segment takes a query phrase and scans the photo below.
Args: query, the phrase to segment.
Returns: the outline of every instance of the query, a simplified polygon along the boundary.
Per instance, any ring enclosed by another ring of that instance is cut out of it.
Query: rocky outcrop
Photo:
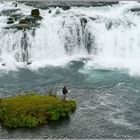
[[[42,18],[40,15],[39,9],[34,9],[31,11],[31,15],[24,15],[21,13],[12,13],[8,19],[7,20],[7,24],[13,24],[4,28],[8,29],[14,29],[12,28],[21,29],[31,29],[32,27],[36,27],[40,25],[38,21],[40,21]],[[15,24],[15,22],[17,22],[18,20],[18,23]]]
[[[4,15],[5,16],[10,16],[11,14],[21,10],[22,9],[5,9],[7,10],[2,10],[0,14],[0,16]]]
[[[33,63],[31,62],[27,62],[27,65],[31,65]]]
[[[31,12],[31,16],[39,20],[43,19],[42,18],[40,15],[39,9],[33,9]]]
[[[15,21],[11,18],[8,18],[7,24],[13,24],[14,22]]]
[[[4,63],[2,63],[2,66],[6,66],[6,64]]]
[[[132,12],[140,12],[140,8],[133,8],[129,10]]]

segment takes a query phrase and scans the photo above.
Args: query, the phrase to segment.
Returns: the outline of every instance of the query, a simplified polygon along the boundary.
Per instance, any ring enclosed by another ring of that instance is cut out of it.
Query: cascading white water
[[[48,13],[48,10],[41,10],[41,12],[43,19],[39,28],[35,29],[35,35],[33,35],[33,30],[19,31],[14,30],[16,29],[5,29],[7,16],[0,16],[0,62],[0,68],[5,69],[11,69],[23,66],[26,67],[26,62],[32,62],[32,64],[28,67],[32,68],[36,68],[48,65],[61,65],[72,60],[85,57],[91,59],[86,62],[85,67],[103,68],[108,69],[112,68],[123,69],[127,69],[132,74],[140,74],[140,66],[139,62],[140,56],[140,38],[139,40],[140,32],[140,16],[137,11],[137,13],[133,13],[128,10],[135,7],[140,7],[140,4],[136,2],[132,3],[128,2],[129,3],[121,3],[118,5],[104,7],[76,8],[74,7],[67,11],[62,10],[57,8],[52,10],[51,14]],[[20,8],[24,14],[30,14],[31,7],[25,6],[19,3],[18,8]],[[0,6],[1,11],[4,9],[12,7],[12,3],[1,3]],[[55,14],[58,9],[61,12],[57,15]],[[5,66],[1,66],[4,62]]]

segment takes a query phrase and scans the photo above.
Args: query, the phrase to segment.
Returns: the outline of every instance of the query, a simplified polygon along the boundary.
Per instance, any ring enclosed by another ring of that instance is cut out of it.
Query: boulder
[[[37,23],[39,19],[40,20],[43,18],[39,16],[39,17],[28,16],[27,15],[24,19],[30,23]]]
[[[80,19],[82,27],[84,27],[85,28],[87,23],[87,19],[86,18],[82,18]]]
[[[35,17],[39,17],[40,15],[40,13],[38,9],[33,9],[31,12],[31,16]]]
[[[39,9],[33,9],[31,12],[31,16],[39,20],[43,19],[42,18],[40,15]]]
[[[2,66],[6,66],[6,64],[4,63],[2,63]]]
[[[9,18],[7,22],[7,24],[13,24],[14,22],[15,21],[11,18]]]
[[[93,17],[88,17],[93,21],[94,21],[98,18]]]
[[[14,2],[11,4],[14,5],[16,8],[18,5],[18,3]]]
[[[51,13],[52,12],[50,8],[48,12],[49,13]]]
[[[19,22],[19,24],[29,24],[29,22],[25,19],[21,19]]]
[[[82,18],[80,19],[81,23],[85,23],[86,24],[87,23],[87,19],[86,18]]]
[[[32,27],[36,27],[40,25],[40,24],[41,23],[37,22],[43,18],[41,17],[38,9],[33,9],[31,13],[32,14],[28,16],[21,14],[23,13],[12,13],[8,19],[7,24],[12,24],[16,21],[20,22],[19,23],[9,26],[5,27],[5,29],[14,29],[12,28],[19,29],[31,29]]]
[[[10,19],[11,18],[15,21],[19,20],[25,16],[21,13],[14,13],[10,15]]]
[[[31,28],[30,24],[16,24],[9,26],[5,27],[5,29],[17,29],[21,30],[26,29],[31,29]]]
[[[27,65],[31,65],[33,63],[31,62],[27,62]]]
[[[132,12],[140,12],[140,8],[133,8],[129,10]]]
[[[68,10],[72,8],[71,7],[67,5],[63,6],[60,7],[64,10]]]
[[[22,9],[5,9],[7,10],[2,10],[0,14],[0,17],[2,15],[6,16],[10,16],[11,14],[21,10]]]

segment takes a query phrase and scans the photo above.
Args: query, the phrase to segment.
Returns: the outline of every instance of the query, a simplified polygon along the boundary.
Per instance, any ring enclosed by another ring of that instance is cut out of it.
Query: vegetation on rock
[[[35,94],[29,94],[25,95],[13,97],[2,99],[0,99],[0,119],[3,125],[10,128],[14,128],[25,127],[30,128],[45,124],[48,122],[46,121],[55,121],[65,117],[67,117],[69,116],[71,112],[75,111],[76,107],[76,103],[74,100],[66,101],[63,100],[58,98],[59,97],[49,96],[50,95],[43,96]]]

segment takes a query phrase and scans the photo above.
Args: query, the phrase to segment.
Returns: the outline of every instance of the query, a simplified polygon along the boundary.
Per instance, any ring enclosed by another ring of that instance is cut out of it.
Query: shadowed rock
[[[25,16],[21,13],[14,13],[10,15],[10,19],[11,18],[15,21],[17,21]]]
[[[31,16],[37,18],[39,20],[43,19],[42,18],[40,15],[39,9],[33,9],[31,12]]]
[[[94,20],[98,19],[94,17],[89,17],[90,19],[94,21]]]
[[[5,9],[7,10],[2,10],[0,14],[0,17],[2,15],[6,16],[10,16],[11,14],[21,10],[22,9]]]
[[[133,8],[129,10],[132,12],[140,12],[140,8]]]
[[[27,65],[31,65],[33,63],[31,62],[27,62]]]
[[[81,18],[80,21],[81,21],[81,25],[85,28],[85,27],[87,23],[87,19],[85,18]]]
[[[8,18],[7,24],[13,24],[14,22],[15,21],[11,18]]]
[[[6,64],[4,63],[2,63],[2,66],[6,66]]]
[[[12,24],[14,25],[5,27],[5,29],[14,29],[12,28],[21,29],[31,29],[32,27],[36,27],[40,25],[38,22],[39,21],[43,18],[40,16],[40,13],[38,9],[34,9],[31,11],[31,15],[29,15],[27,16],[20,13],[17,13],[11,14],[9,18],[8,19],[7,24]],[[16,24],[13,24],[15,21],[16,21],[20,22]]]
[[[68,10],[72,8],[71,7],[67,5],[65,6],[58,6],[64,10]]]

